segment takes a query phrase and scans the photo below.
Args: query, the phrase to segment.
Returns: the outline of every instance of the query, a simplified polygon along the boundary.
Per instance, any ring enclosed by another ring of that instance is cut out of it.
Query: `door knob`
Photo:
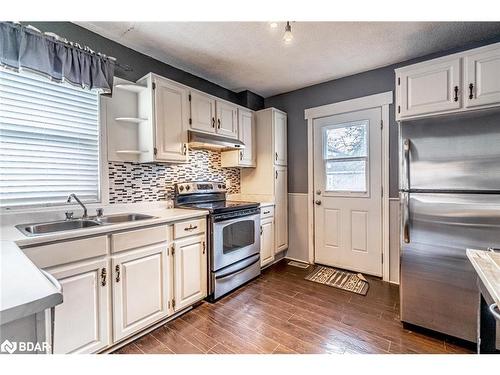
[[[316,194],[319,195],[321,195],[321,190],[316,190]]]
[[[317,205],[321,205],[322,201],[321,203],[321,200],[316,200],[315,203]]]

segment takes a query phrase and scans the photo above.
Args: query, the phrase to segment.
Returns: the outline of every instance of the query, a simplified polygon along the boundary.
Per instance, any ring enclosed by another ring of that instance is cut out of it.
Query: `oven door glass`
[[[222,236],[223,240],[223,254],[227,254],[238,250],[247,246],[251,246],[254,242],[255,236],[255,225],[253,220],[246,220],[242,221],[238,221],[224,227]]]
[[[212,263],[214,271],[230,265],[252,255],[260,252],[260,235],[259,231],[260,225],[260,216],[257,214],[213,223],[213,255]]]

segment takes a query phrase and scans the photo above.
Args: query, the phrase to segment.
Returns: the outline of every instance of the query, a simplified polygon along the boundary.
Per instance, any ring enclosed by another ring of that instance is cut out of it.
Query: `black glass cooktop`
[[[177,207],[182,208],[202,209],[207,210],[214,214],[219,213],[240,210],[254,208],[259,207],[259,203],[254,202],[232,201],[218,201],[214,202],[192,203],[186,203],[177,205]]]

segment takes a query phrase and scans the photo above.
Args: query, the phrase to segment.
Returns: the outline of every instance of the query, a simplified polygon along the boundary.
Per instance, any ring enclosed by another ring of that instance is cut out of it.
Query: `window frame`
[[[109,204],[109,185],[107,152],[106,109],[105,98],[101,95],[97,93],[98,129],[98,189],[97,193],[99,198],[95,201],[84,203],[88,209],[95,209]],[[81,208],[78,204],[74,203],[69,204],[65,202],[60,203],[31,204],[19,206],[6,206],[0,207],[0,214],[12,213],[35,212],[56,211],[64,208],[69,210]],[[18,74],[29,75],[41,77],[46,77],[29,70],[20,70]],[[12,71],[0,66],[0,70],[12,72]],[[71,85],[68,81],[60,84]]]
[[[370,119],[358,119],[360,120],[329,125],[323,127],[322,136],[322,140],[323,170],[323,178],[324,196],[337,197],[370,197]],[[366,156],[351,156],[327,157],[326,147],[328,138],[327,134],[328,130],[342,128],[346,127],[350,124],[355,123],[359,123],[361,122],[366,122]],[[362,160],[365,160],[365,183],[366,191],[338,190],[327,190],[327,181],[326,164],[330,161],[334,162],[337,161],[357,161]]]

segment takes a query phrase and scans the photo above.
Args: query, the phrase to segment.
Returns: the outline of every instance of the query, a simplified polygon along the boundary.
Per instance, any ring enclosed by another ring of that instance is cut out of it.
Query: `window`
[[[363,193],[367,191],[368,132],[369,120],[359,121],[341,124],[325,128],[324,133],[324,149],[325,171],[326,181],[325,185],[327,191],[350,192]]]
[[[100,200],[99,167],[99,102],[98,93],[73,86],[51,82],[45,77],[23,73],[0,70],[0,207],[10,207],[51,205],[64,204],[70,193],[76,193],[81,200],[87,202],[96,202]]]

